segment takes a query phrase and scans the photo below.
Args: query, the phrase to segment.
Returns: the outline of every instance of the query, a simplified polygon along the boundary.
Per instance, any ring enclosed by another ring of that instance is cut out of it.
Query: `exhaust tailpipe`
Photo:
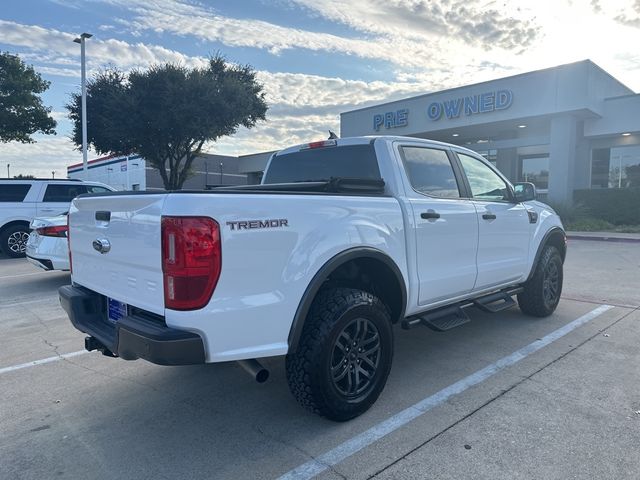
[[[266,382],[269,376],[269,372],[258,360],[254,359],[249,359],[245,360],[238,360],[237,363],[259,383],[263,383]]]

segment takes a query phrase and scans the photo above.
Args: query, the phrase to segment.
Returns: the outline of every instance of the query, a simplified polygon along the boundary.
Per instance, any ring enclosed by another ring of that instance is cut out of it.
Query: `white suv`
[[[81,194],[88,193],[100,193],[114,190],[110,186],[96,182],[83,182],[78,180],[26,179],[6,179],[0,181],[0,249],[10,257],[24,257],[30,230],[30,223],[36,217],[52,217],[67,212],[72,199]]]

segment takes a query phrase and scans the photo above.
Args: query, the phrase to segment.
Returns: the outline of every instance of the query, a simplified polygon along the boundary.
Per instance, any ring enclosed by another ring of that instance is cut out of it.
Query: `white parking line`
[[[21,274],[17,274],[0,276],[0,279],[10,278],[14,278],[28,276],[37,275],[50,274],[50,272],[46,271],[42,271],[40,272],[36,272]]]
[[[0,368],[0,374],[2,374],[26,368],[35,366],[59,361],[67,358],[71,358],[89,353],[91,353],[85,350],[80,351],[72,352],[46,358],[21,364]]]
[[[435,407],[443,403],[453,396],[461,393],[525,358],[599,316],[614,307],[608,305],[602,305],[575,320],[488,366],[470,375],[409,407],[395,415],[346,441],[329,451],[301,465],[281,476],[278,480],[310,479],[339,463],[345,459],[419,417]]]
[[[51,297],[46,297],[33,300],[27,300],[22,302],[6,303],[7,304],[0,303],[0,308],[7,308],[25,305],[41,303],[48,302],[53,302],[58,306],[58,295]]]

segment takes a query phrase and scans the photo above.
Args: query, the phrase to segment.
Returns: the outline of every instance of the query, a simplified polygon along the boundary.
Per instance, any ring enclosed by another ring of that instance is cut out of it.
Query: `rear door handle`
[[[495,220],[496,218],[496,214],[486,213],[482,215],[482,218],[486,220]]]
[[[428,211],[426,212],[422,212],[421,214],[421,218],[424,219],[436,219],[440,218],[440,214],[434,211]]]

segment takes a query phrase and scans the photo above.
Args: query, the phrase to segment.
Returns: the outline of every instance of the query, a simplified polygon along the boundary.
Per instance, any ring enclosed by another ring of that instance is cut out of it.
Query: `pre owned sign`
[[[497,110],[503,110],[509,108],[513,101],[513,91],[505,89],[457,98],[439,102],[433,102],[428,105],[427,112],[429,119],[436,121],[440,119],[444,116],[449,119],[457,118],[462,114],[467,116],[482,113],[486,113]]]
[[[426,107],[426,114],[429,119],[433,121],[437,121],[444,117],[448,119],[453,119],[458,118],[462,115],[467,116],[495,111],[508,109],[513,104],[513,92],[507,88],[499,90],[445,100],[432,102]],[[382,127],[389,129],[408,126],[409,114],[409,110],[405,108],[373,115],[373,129],[378,132]]]

